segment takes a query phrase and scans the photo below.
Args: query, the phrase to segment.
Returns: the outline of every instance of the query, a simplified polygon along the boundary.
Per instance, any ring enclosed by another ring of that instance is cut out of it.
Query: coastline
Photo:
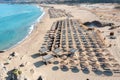
[[[40,9],[42,12],[42,14],[35,20],[37,21],[34,21],[32,25],[30,25],[28,33],[23,39],[18,42],[7,49],[3,50],[0,51],[4,51],[4,52],[9,50],[15,47],[27,39],[33,31],[38,23],[39,23],[42,18],[45,14],[43,7],[41,7],[37,5],[35,6]]]
[[[17,56],[12,59],[9,65],[6,65],[7,69],[7,72],[15,68],[13,67],[19,68],[22,72],[23,74],[29,78],[29,80],[37,80],[38,77],[41,76],[45,79],[43,80],[62,80],[60,79],[67,80],[74,80],[72,79],[81,80],[86,80],[86,78],[89,78],[91,80],[119,80],[120,78],[118,77],[113,76],[109,77],[105,76],[99,76],[92,73],[88,74],[89,75],[82,73],[81,69],[79,73],[72,73],[71,71],[65,72],[60,71],[62,70],[54,71],[51,69],[53,68],[51,67],[56,66],[51,64],[46,66],[45,65],[36,67],[36,65],[34,64],[40,65],[40,61],[42,60],[42,57],[33,58],[32,56],[36,54],[38,54],[38,49],[39,51],[40,47],[44,41],[44,37],[46,33],[50,28],[51,27],[53,22],[60,19],[65,19],[67,18],[51,19],[49,18],[48,9],[44,8],[44,11],[45,13],[41,19],[40,22],[37,22],[34,27],[34,28],[27,38],[19,44],[3,53],[4,54],[0,54],[1,58],[1,63],[5,63],[7,59],[12,52],[16,52]],[[75,6],[73,7],[74,6],[58,5],[48,5],[50,6],[54,6],[56,8],[60,9],[64,9],[71,13],[76,19],[82,19],[79,21],[88,21],[92,19],[92,20],[96,20],[97,17],[89,11],[85,10],[82,10]],[[26,64],[25,66],[20,68],[19,66],[19,65],[23,63],[27,63]],[[33,72],[35,73],[31,73],[31,70],[35,71]],[[109,34],[110,33],[105,33],[105,35]],[[107,30],[103,28],[103,31]],[[114,51],[113,49],[113,53],[115,53]],[[80,14],[82,15],[77,15]],[[87,12],[89,13],[86,13]],[[54,75],[56,76],[53,76]]]
[[[15,58],[10,61],[10,65],[7,66],[7,69],[8,71],[14,68],[14,67],[18,67],[21,63],[29,62],[27,58],[21,60],[21,58],[25,57],[23,56],[29,56],[27,55],[31,56],[29,55],[33,54],[38,51],[39,47],[40,47],[40,43],[41,41],[35,39],[40,39],[36,37],[40,35],[40,34],[39,33],[43,31],[44,31],[44,27],[43,26],[45,25],[40,22],[45,21],[46,17],[45,15],[47,15],[46,12],[47,12],[45,8],[44,11],[44,12],[42,16],[35,20],[37,21],[34,25],[34,28],[31,32],[27,37],[28,38],[26,38],[18,44],[11,48],[10,48],[4,52],[2,53],[0,53],[0,56],[2,56],[0,62],[0,64],[2,64],[6,62],[8,58],[8,57],[12,52],[16,52],[18,56],[18,57]],[[26,68],[28,69],[34,67],[32,66],[30,67]],[[27,71],[23,72],[29,75],[31,75],[27,73],[29,72],[25,72]],[[40,25],[42,28],[42,29],[39,27]],[[34,50],[33,48],[32,44],[33,46],[34,44]],[[35,80],[31,78],[29,78],[32,80]],[[38,21],[38,19],[40,19],[39,22]],[[42,38],[44,35],[44,33],[42,37],[40,36]],[[31,59],[30,60],[32,63]],[[48,28],[49,30],[49,27]]]

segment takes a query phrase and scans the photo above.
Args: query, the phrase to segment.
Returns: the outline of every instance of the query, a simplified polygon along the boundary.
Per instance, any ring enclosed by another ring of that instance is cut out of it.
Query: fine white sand
[[[13,58],[10,63],[10,64],[6,66],[7,70],[8,71],[16,67],[18,68],[19,65],[23,63],[27,63],[25,67],[21,68],[20,69],[25,76],[29,78],[29,80],[35,80],[41,75],[43,76],[44,80],[86,80],[88,77],[91,80],[120,80],[120,77],[116,76],[106,77],[108,76],[100,76],[96,75],[92,72],[89,74],[84,74],[80,69],[80,72],[78,73],[73,73],[69,70],[68,72],[64,72],[60,70],[56,71],[53,71],[52,69],[53,65],[52,64],[45,66],[47,65],[44,65],[40,66],[40,62],[42,60],[41,57],[39,57],[33,58],[32,55],[36,54],[40,48],[40,47],[44,40],[44,37],[46,33],[50,28],[53,22],[60,19],[62,19],[64,18],[50,19],[47,11],[48,8],[44,8],[44,9],[46,13],[42,19],[37,25],[33,31],[27,39],[15,47],[9,50],[2,54],[1,52],[0,57],[0,61],[1,63],[5,63],[10,53],[15,52],[19,55],[18,56]],[[59,5],[47,5],[50,6],[54,6],[56,8],[60,9],[64,9],[68,12],[69,12],[73,15],[75,19],[80,19],[82,23],[83,22],[97,20],[99,20],[99,17],[91,11],[84,8],[87,8],[85,7],[81,9],[81,8],[77,6]],[[118,44],[115,46],[110,47],[111,51],[118,61],[120,57],[119,51],[120,49],[119,42],[120,44],[120,37],[116,38],[118,39],[109,42],[108,40],[108,44],[109,43],[113,42],[113,44]],[[107,31],[104,33],[104,37],[105,36],[109,34],[107,30],[107,28],[103,28],[100,30]],[[34,73],[30,70],[33,69],[34,71]],[[37,65],[40,67],[38,67],[34,66]]]

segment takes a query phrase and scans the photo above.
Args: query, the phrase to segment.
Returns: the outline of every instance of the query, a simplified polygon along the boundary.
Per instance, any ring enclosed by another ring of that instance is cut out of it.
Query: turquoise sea
[[[43,15],[44,11],[43,12],[42,8],[40,8],[35,5],[19,4],[0,4],[0,50],[6,50],[14,46],[20,42],[21,41],[25,39],[28,34],[32,31],[33,27],[32,25],[35,24],[35,23],[38,19],[39,18]]]

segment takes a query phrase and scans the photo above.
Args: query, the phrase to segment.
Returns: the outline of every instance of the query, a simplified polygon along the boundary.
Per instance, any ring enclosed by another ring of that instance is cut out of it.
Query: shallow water
[[[34,5],[30,5],[14,4],[0,4],[0,50],[4,50],[8,49],[16,44],[25,38],[30,32],[32,28],[31,24],[32,26],[37,20],[41,15],[42,17],[43,12],[42,8],[38,8],[38,7]]]

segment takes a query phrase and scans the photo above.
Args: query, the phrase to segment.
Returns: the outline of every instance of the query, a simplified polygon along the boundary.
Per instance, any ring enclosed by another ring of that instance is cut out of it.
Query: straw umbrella
[[[109,59],[108,57],[109,61],[114,62],[114,63],[118,61],[114,59],[116,58],[113,58],[109,57]]]
[[[107,57],[105,56],[101,57],[106,61],[109,61]]]
[[[100,49],[98,53],[102,54],[103,55],[107,54],[101,50]]]
[[[98,48],[96,49],[93,48],[94,52],[102,52],[102,50]]]
[[[112,67],[120,68],[120,64],[116,63],[112,64],[114,66]]]
[[[61,70],[65,65],[61,64],[63,65],[60,65]]]
[[[97,60],[97,58],[95,57],[88,57],[89,60],[93,62],[96,62]]]
[[[104,55],[100,53],[96,53],[96,56],[102,58]]]
[[[106,53],[110,52],[109,51],[108,49],[103,49],[102,51]]]
[[[84,52],[79,53],[80,56],[85,56],[87,54]]]
[[[99,60],[97,61],[102,62],[108,62],[108,60],[105,56],[105,58],[102,57],[97,59]]]
[[[90,48],[87,47],[85,50],[85,51],[90,52],[91,52]]]
[[[111,64],[109,63],[104,63],[106,67],[111,67]]]
[[[87,55],[92,57],[96,55],[95,54],[94,52],[89,52],[91,53],[87,53]]]
[[[75,66],[76,66],[76,65],[73,60],[69,60],[69,65],[68,63],[69,68],[71,68]]]
[[[85,46],[86,50],[89,50],[90,47],[91,49],[90,45],[85,45],[84,48]]]
[[[93,51],[93,48],[90,47],[89,50],[92,51]]]
[[[86,60],[85,62],[80,62],[81,67],[84,68],[89,66],[89,64]]]
[[[102,68],[106,70],[106,69],[110,69],[111,67],[110,63],[102,63]]]
[[[101,66],[100,65],[98,61],[94,63],[91,65],[91,66],[97,69]]]
[[[59,62],[63,65],[67,65],[68,64],[67,60],[66,60]]]
[[[107,56],[113,58],[113,55],[109,53],[106,53],[105,56]]]
[[[75,56],[75,55],[70,58],[73,60],[77,60],[78,58],[78,56]]]
[[[77,66],[79,63],[79,61],[77,60],[69,60],[69,64],[72,66]]]
[[[64,60],[68,59],[67,58],[66,54],[65,56],[64,54],[61,58]]]
[[[105,56],[110,55],[109,53],[105,52],[101,52],[101,54]]]
[[[88,66],[90,64],[86,61],[82,63],[85,65]]]
[[[97,48],[101,48],[100,47],[97,42],[93,42],[96,44]]]
[[[87,58],[85,57],[81,57],[78,59],[82,62],[83,61],[87,61]]]
[[[84,52],[85,49],[86,48],[82,46],[81,48]]]

